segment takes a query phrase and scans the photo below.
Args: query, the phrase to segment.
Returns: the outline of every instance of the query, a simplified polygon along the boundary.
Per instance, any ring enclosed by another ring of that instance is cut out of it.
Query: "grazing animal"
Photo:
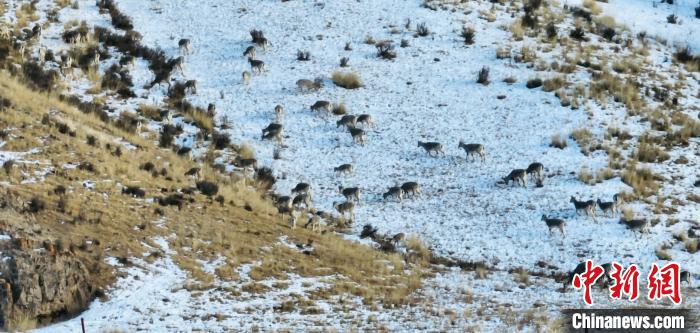
[[[300,209],[301,205],[305,205],[303,206],[308,209],[311,205],[311,199],[309,195],[305,193],[303,193],[295,196],[293,200],[293,205],[296,209]]]
[[[690,286],[692,286],[691,276],[690,272],[686,271],[681,271],[680,274],[680,283],[685,282]]]
[[[180,56],[174,59],[169,62],[171,68],[178,70],[181,74],[184,74],[184,58]]]
[[[346,215],[346,213],[350,215],[351,219],[354,219],[355,213],[355,207],[354,203],[350,201],[345,201],[347,202],[340,203],[334,202],[333,205],[337,212],[344,216]]]
[[[401,242],[403,242],[405,238],[405,234],[403,233],[396,233],[391,239],[391,243],[395,246],[396,246]]]
[[[211,103],[209,103],[207,109],[207,114],[209,117],[214,118],[216,115],[216,108],[215,104]]]
[[[563,219],[555,218],[549,218],[545,215],[542,215],[542,221],[544,221],[549,229],[550,235],[552,234],[553,229],[558,229],[561,233],[564,238],[565,236],[565,222]]]
[[[398,201],[402,202],[404,194],[404,192],[402,188],[398,186],[394,186],[389,188],[388,191],[383,194],[383,199],[394,198]]]
[[[257,45],[262,48],[263,51],[267,51],[269,44],[268,40],[264,37],[260,37],[255,43]]]
[[[38,39],[41,37],[42,29],[41,25],[36,23],[32,29],[32,38],[34,38]]]
[[[359,205],[361,197],[362,189],[358,187],[350,187],[346,188],[342,186],[339,186],[339,193],[343,195],[345,197],[346,201],[353,201],[358,203]]]
[[[251,46],[247,47],[243,54],[243,56],[247,57],[250,59],[255,59],[256,55],[256,50],[255,46]]]
[[[350,164],[343,164],[339,166],[334,168],[334,172],[338,175],[342,174],[347,175],[352,174],[353,170],[353,166]]]
[[[185,55],[190,54],[191,50],[191,43],[190,39],[182,38],[184,39],[180,39],[178,43],[180,53]]]
[[[357,117],[357,123],[361,124],[365,127],[368,128],[372,128],[373,126],[373,120],[370,114],[362,114]]]
[[[250,82],[251,76],[250,72],[247,71],[243,71],[242,74],[242,82],[246,85],[248,85]]]
[[[603,282],[606,287],[610,285],[614,280],[613,276],[612,278],[612,273],[613,267],[611,263],[605,263],[600,266],[604,269],[604,272],[603,276],[605,279]]]
[[[297,219],[297,218],[296,214],[292,213],[290,215],[290,222],[289,220],[292,229],[296,229]]]
[[[639,233],[643,233],[647,232],[648,224],[648,220],[644,219],[634,219],[628,220],[623,217],[621,218],[620,219],[620,223],[625,224],[628,228],[634,232],[636,231]],[[636,232],[635,234],[635,238],[639,237],[638,236]]]
[[[303,91],[316,90],[320,89],[323,85],[323,83],[322,79],[318,78],[313,81],[306,79],[301,79],[296,81],[296,85],[297,85],[299,91]]]
[[[606,217],[610,214],[614,214],[616,209],[615,206],[615,202],[603,202],[598,198],[596,202],[598,206],[603,212]]]
[[[576,274],[577,275],[583,274],[586,270],[586,264],[587,263],[583,262],[577,265],[575,269],[568,274],[567,278],[564,283],[564,289],[566,289],[572,282]]]
[[[350,126],[349,131],[355,143],[364,146],[366,139],[366,135],[364,130],[352,127],[351,128]]]
[[[419,184],[416,182],[406,182],[401,185],[401,188],[404,194],[408,195],[410,193],[412,198],[414,198],[421,195],[421,188]]]
[[[308,229],[310,227],[312,231],[315,231],[320,230],[321,224],[321,219],[317,214],[316,216],[315,214],[310,217],[308,221],[303,227]]]
[[[122,194],[126,194],[132,196],[132,197],[143,198],[145,197],[145,191],[140,188],[136,186],[127,186],[122,189]]]
[[[192,177],[195,179],[199,179],[201,175],[201,169],[198,167],[194,167],[190,169],[183,175]]]
[[[442,144],[441,144],[437,142],[426,142],[418,141],[418,147],[422,147],[428,154],[429,156],[433,156],[432,153],[435,153],[435,156],[438,156],[440,154],[445,155]]]
[[[289,212],[293,211],[292,210],[293,199],[289,196],[282,196],[278,198],[277,197],[276,205],[279,213],[282,214]]]
[[[238,155],[234,161],[234,162],[237,166],[244,169],[249,168],[257,169],[257,160],[254,158],[242,158]]]
[[[507,176],[501,179],[507,184],[512,181],[514,185],[515,184],[517,183],[523,185],[521,186],[526,187],[527,185],[526,170],[520,169],[515,169],[510,172],[508,176]]]
[[[357,116],[353,115],[344,115],[341,119],[336,122],[337,128],[343,126],[348,127],[346,128],[356,127]]]
[[[283,127],[281,124],[277,123],[270,123],[267,127],[262,130],[262,139],[272,139],[281,140]]]
[[[581,213],[579,212],[584,212],[586,215],[595,217],[595,203],[593,200],[583,201],[579,201],[572,196],[569,201],[574,204],[576,211],[577,214]]]
[[[309,106],[312,111],[316,111],[325,110],[326,112],[330,112],[332,107],[330,102],[329,101],[319,100],[321,101],[316,101],[313,105]]]
[[[185,91],[188,91],[193,94],[197,94],[197,81],[195,80],[187,80],[185,83],[184,88],[185,86]]]
[[[291,191],[294,195],[294,193],[301,194],[305,194],[310,195],[311,193],[311,186],[307,183],[306,183],[300,182],[302,183],[298,183]]]
[[[544,168],[543,164],[536,162],[530,164],[526,170],[527,174],[531,178],[536,181],[539,181],[543,180],[544,176]]]
[[[282,119],[284,114],[284,108],[282,105],[278,104],[279,105],[276,105],[274,110],[276,115],[276,118],[278,122],[281,122]]]
[[[474,159],[472,160],[475,161],[476,157],[476,155],[480,156],[482,162],[486,161],[485,160],[485,150],[483,145],[481,144],[476,144],[472,143],[470,144],[466,144],[462,141],[460,141],[458,147],[458,148],[462,148],[466,153],[467,160],[470,156]]]
[[[248,59],[251,69],[253,73],[261,74],[263,72],[267,70],[266,66],[264,62],[260,60],[250,59]]]

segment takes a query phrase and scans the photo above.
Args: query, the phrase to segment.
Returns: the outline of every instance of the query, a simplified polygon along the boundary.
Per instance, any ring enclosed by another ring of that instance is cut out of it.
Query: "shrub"
[[[559,134],[552,136],[550,147],[554,147],[559,149],[563,149],[567,147],[567,142],[566,138]]]
[[[395,58],[396,58],[396,52],[394,51],[394,47],[391,41],[384,41],[374,44],[377,49],[377,56],[383,59],[391,60]]]
[[[638,196],[646,196],[654,194],[658,191],[659,185],[653,172],[649,169],[645,168],[639,169],[636,167],[636,163],[632,162],[627,164],[627,168],[622,172],[622,181],[634,189],[634,193]]]
[[[699,19],[700,19],[700,6],[699,6],[694,9],[695,11],[695,17]]]
[[[475,31],[473,27],[463,27],[460,35],[464,40],[464,44],[466,45],[470,45],[474,44]]]
[[[92,135],[87,135],[87,144],[91,146],[97,146],[97,139]]]
[[[430,33],[430,31],[427,26],[425,22],[421,23],[419,23],[416,27],[416,32],[417,36],[424,37],[428,36]]]
[[[583,183],[591,185],[595,183],[593,175],[590,172],[588,168],[584,167],[580,171],[578,175],[578,179]]]
[[[344,115],[348,113],[347,108],[344,103],[340,103],[338,104],[333,104],[332,111],[333,114],[336,115]]]
[[[354,72],[345,72],[345,73],[338,71],[334,71],[331,76],[331,79],[335,85],[347,89],[355,89],[359,88],[363,86],[362,82],[359,76]]]
[[[479,71],[477,80],[476,82],[484,85],[488,85],[490,83],[489,78],[489,68],[484,66],[484,67]]]
[[[59,81],[60,76],[56,70],[45,70],[42,65],[32,61],[28,61],[22,64],[22,71],[25,78],[29,81],[31,85],[40,90],[51,91],[55,88]]]
[[[546,32],[548,39],[553,39],[557,37],[558,35],[558,30],[555,24],[553,23],[549,23],[546,28]]]
[[[130,133],[135,133],[138,126],[139,120],[135,115],[129,112],[121,112],[118,118],[116,119],[115,124],[117,127],[122,129]]]
[[[350,58],[344,57],[340,59],[340,67],[348,67],[349,59]]]
[[[581,41],[586,41],[585,32],[582,27],[577,27],[573,29],[570,32],[569,36],[574,39]]]
[[[634,155],[636,159],[642,162],[654,163],[655,162],[662,162],[668,160],[671,156],[665,151],[663,149],[652,144],[644,141],[640,141],[638,145],[637,149]]]
[[[567,82],[566,81],[565,77],[561,76],[556,76],[556,77],[544,80],[543,85],[543,90],[547,92],[551,92],[552,91],[557,90],[565,86]]]
[[[180,131],[174,126],[169,124],[165,124],[161,129],[160,133],[159,142],[159,146],[163,148],[167,148],[171,146],[176,135],[178,135]]]
[[[409,47],[410,45],[409,41],[406,39],[402,39],[400,43],[400,47],[403,48]]]
[[[543,81],[542,80],[538,78],[534,78],[527,81],[526,86],[527,88],[532,89],[537,88],[543,85]]]
[[[204,195],[210,197],[217,194],[219,189],[218,185],[212,182],[208,181],[201,181],[196,183],[196,186],[199,191]]]
[[[37,213],[45,209],[46,204],[45,204],[44,200],[36,196],[31,198],[27,205],[26,210],[27,212],[32,213]]]
[[[212,135],[212,144],[213,142],[215,148],[219,150],[227,148],[230,143],[230,138],[226,133],[218,132],[214,132]]]

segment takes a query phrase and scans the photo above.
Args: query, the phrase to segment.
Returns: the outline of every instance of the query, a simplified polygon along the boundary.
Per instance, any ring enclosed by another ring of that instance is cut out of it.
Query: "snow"
[[[497,269],[486,279],[448,269],[427,280],[420,294],[432,299],[433,308],[369,310],[353,297],[347,300],[353,307],[353,314],[367,320],[373,316],[392,330],[404,330],[435,308],[449,308],[460,313],[490,304],[512,306],[514,311],[527,311],[536,303],[552,305],[544,312],[554,317],[561,307],[583,305],[573,292],[560,293],[551,279],[532,277],[530,286],[519,286],[506,270],[523,267],[535,273],[563,273],[587,257],[600,262],[647,263],[656,262],[655,247],[671,242],[672,235],[698,222],[700,207],[691,201],[674,216],[680,222],[667,228],[668,216],[638,239],[614,218],[600,216],[595,220],[576,214],[568,198],[611,200],[613,194],[631,190],[617,177],[592,186],[581,183],[575,175],[584,167],[594,171],[608,166],[607,156],[600,151],[585,156],[571,139],[563,151],[549,147],[552,135],[567,135],[583,126],[600,136],[611,123],[638,135],[646,130],[638,118],[627,118],[623,108],[591,106],[592,117],[583,109],[564,108],[552,93],[524,87],[529,78],[550,76],[529,66],[495,59],[495,49],[511,36],[507,30],[498,28],[512,22],[510,14],[497,10],[495,24],[478,18],[480,11],[489,11],[492,3],[470,2],[470,11],[433,11],[420,7],[420,1],[391,0],[361,1],[223,1],[120,0],[117,5],[132,18],[146,45],[163,48],[170,56],[178,56],[177,39],[191,38],[194,52],[186,57],[184,74],[176,78],[198,80],[197,94],[187,98],[198,106],[216,103],[219,120],[228,119],[233,127],[225,131],[234,141],[251,143],[261,165],[271,166],[280,177],[275,190],[286,194],[299,182],[309,182],[313,187],[315,207],[332,212],[334,202],[343,200],[337,186],[359,186],[365,190],[354,226],[355,236],[366,222],[387,233],[415,234],[440,255],[473,262],[483,262]],[[165,252],[165,257],[151,264],[137,260],[135,267],[118,267],[127,273],[108,294],[108,302],[95,302],[83,315],[91,329],[142,329],[152,331],[252,329],[256,325],[268,329],[316,327],[315,319],[337,329],[352,328],[330,304],[316,301],[322,315],[276,314],[274,307],[294,294],[303,294],[324,286],[324,280],[290,276],[285,281],[263,281],[265,285],[283,282],[289,286],[259,295],[232,296],[221,289],[233,284],[217,280],[217,288],[193,292],[184,287],[193,282],[172,260],[167,238],[157,238],[153,242]],[[598,5],[629,29],[700,49],[696,36],[700,25],[692,16],[692,1],[678,1],[675,6],[630,0],[612,0]],[[366,146],[354,145],[347,131],[335,126],[336,118],[318,116],[308,109],[317,99],[346,104],[352,114],[371,113],[376,126],[368,131]],[[257,51],[270,70],[253,78],[249,87],[240,83],[241,72],[251,69],[242,54],[250,44],[249,29],[261,29],[272,44],[267,52]],[[132,71],[139,98],[127,102],[109,100],[117,110],[133,110],[141,103],[158,104],[166,91],[160,86],[149,91],[140,88],[153,79],[140,60]],[[546,165],[544,188],[495,185],[512,170],[537,161]],[[283,159],[273,160],[274,143],[260,140],[260,130],[275,119],[274,107],[278,104],[285,105]],[[349,57],[350,70],[359,74],[366,86],[352,91],[334,86],[329,77],[342,57]],[[80,0],[80,10],[63,9],[62,20],[85,19],[91,24],[110,26],[106,15],[99,15],[92,0]],[[407,181],[421,183],[423,196],[398,203],[382,200],[384,190]],[[662,194],[687,194],[695,173],[668,163],[649,167],[686,178],[663,189]],[[375,46],[363,43],[367,36],[394,41],[398,58],[390,62],[376,57]],[[469,162],[457,146],[459,141],[485,144],[486,162]],[[700,263],[678,246],[671,249],[674,259],[694,274],[700,274]],[[541,215],[567,219],[567,236],[549,235]],[[325,86],[317,92],[303,93],[296,91],[295,80],[323,77]],[[475,324],[486,331],[509,326],[498,319],[476,321],[469,317],[457,320],[458,327]],[[417,140],[442,142],[447,156],[430,157],[415,144]],[[651,64],[670,73],[669,49],[652,50]],[[177,145],[193,146],[196,131],[179,117],[174,122],[185,126],[185,134],[177,138]],[[465,48],[458,34],[464,23],[476,28],[476,43]],[[74,332],[79,318],[42,329],[38,332]],[[425,21],[432,35],[418,38],[403,27],[410,18],[412,28]],[[61,33],[61,24],[45,29],[44,43],[52,47],[66,47],[51,37]],[[684,154],[697,166],[697,143],[695,139],[686,150],[672,152],[672,159]],[[629,204],[639,216],[651,218],[655,216],[646,202]],[[430,317],[418,329],[450,328],[450,323]],[[344,163],[353,163],[354,174],[337,178],[332,168]],[[490,68],[491,85],[483,86],[474,81],[483,66]],[[235,267],[243,282],[251,282],[248,273],[258,262]],[[698,82],[690,82],[685,104],[694,105]],[[206,273],[226,264],[222,257],[202,264]],[[681,18],[682,25],[666,25],[666,15],[675,13]],[[311,61],[295,61],[296,50],[309,50]],[[480,300],[466,305],[458,298],[467,291]],[[201,318],[219,312],[230,316],[218,322]],[[591,78],[586,72],[572,76],[584,84]],[[501,81],[510,75],[518,80],[513,86]],[[77,92],[86,90],[87,81],[72,87]],[[607,305],[616,306],[602,293],[597,296]],[[280,238],[280,246],[296,247],[285,238]],[[410,47],[399,48],[400,39],[408,40]],[[536,41],[526,40],[513,46],[533,45]],[[344,51],[345,42],[352,43],[353,51]],[[571,0],[563,4],[580,5],[579,0]],[[541,261],[554,268],[538,268]],[[697,109],[685,111],[697,118]],[[388,32],[394,26],[400,33]]]

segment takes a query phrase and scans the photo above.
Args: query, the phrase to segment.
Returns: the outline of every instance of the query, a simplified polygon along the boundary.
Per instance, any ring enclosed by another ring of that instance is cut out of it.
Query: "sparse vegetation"
[[[331,79],[335,85],[347,89],[355,89],[359,88],[363,86],[363,84],[358,74],[354,72],[344,72],[336,71],[331,74]]]

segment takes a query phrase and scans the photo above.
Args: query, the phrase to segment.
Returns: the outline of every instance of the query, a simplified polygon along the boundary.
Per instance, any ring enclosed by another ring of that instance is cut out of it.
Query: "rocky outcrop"
[[[75,314],[86,308],[93,297],[93,288],[90,282],[89,273],[85,266],[78,258],[67,253],[58,253],[52,243],[46,242],[37,249],[35,243],[30,240],[22,238],[17,238],[10,241],[0,241],[0,327],[10,328],[20,320],[30,320],[39,323],[47,323],[57,319]]]

